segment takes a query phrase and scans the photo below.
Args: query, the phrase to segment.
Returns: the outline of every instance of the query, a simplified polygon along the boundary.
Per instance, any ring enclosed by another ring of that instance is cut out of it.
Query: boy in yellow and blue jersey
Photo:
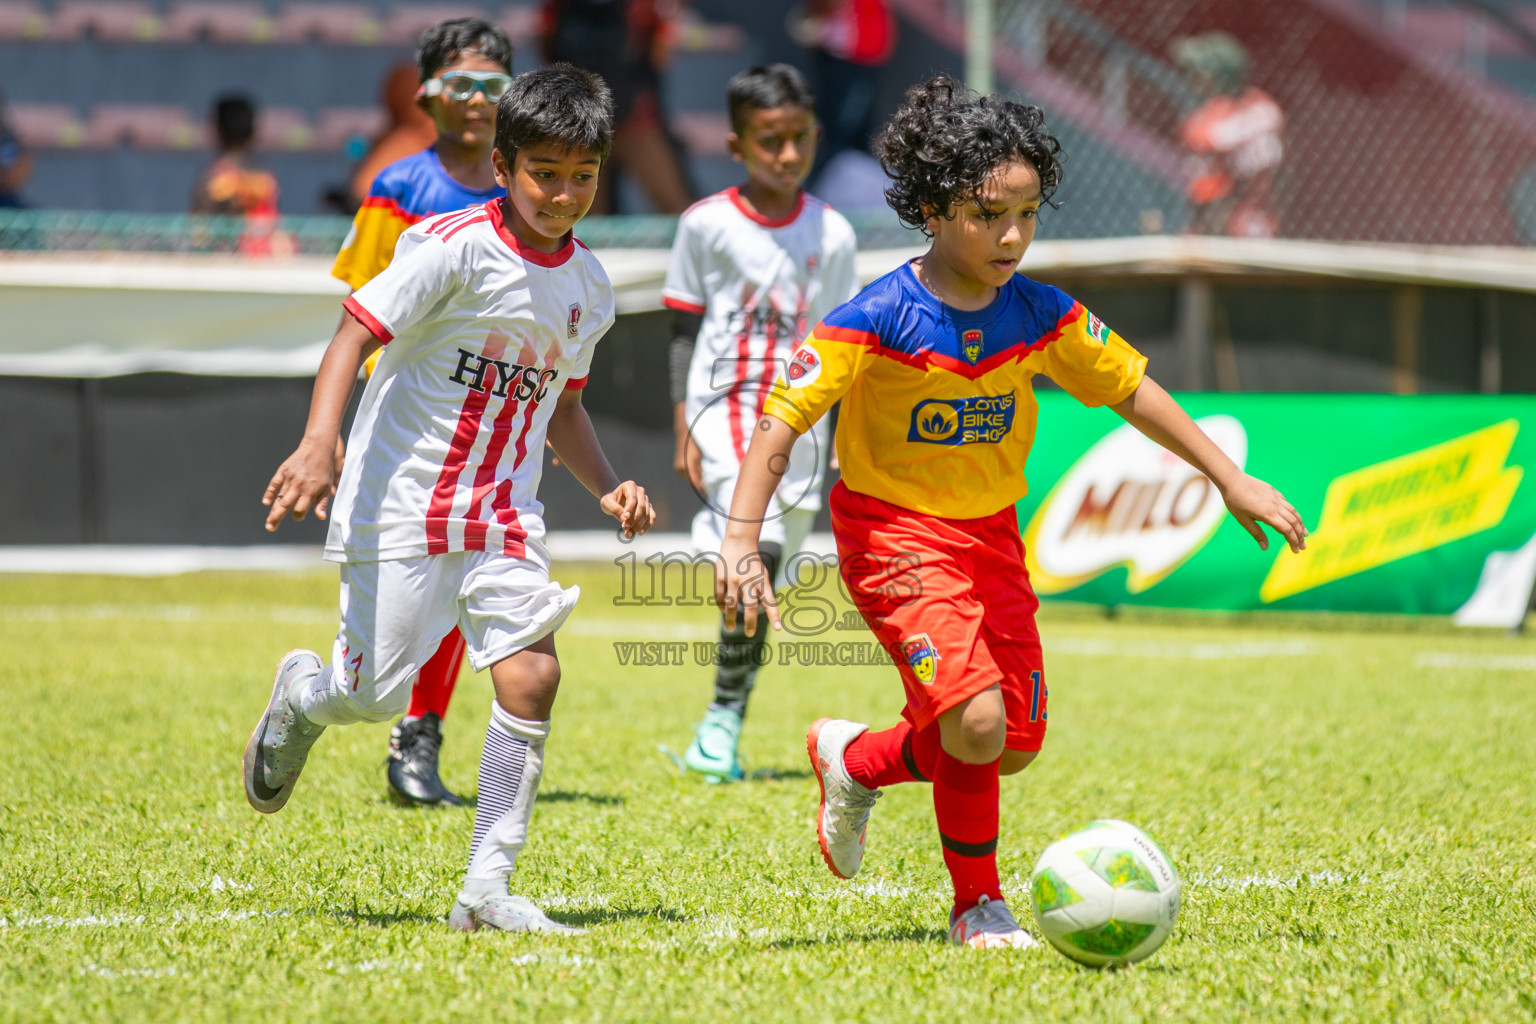
[[[949,939],[972,948],[1025,948],[1036,943],[1016,922],[1002,898],[996,863],[1000,776],[1020,771],[1038,755],[1046,728],[1047,693],[1035,612],[1014,505],[1027,491],[1024,466],[1037,429],[1032,377],[1043,373],[1087,406],[1105,405],[1210,478],[1236,517],[1265,548],[1264,522],[1299,550],[1307,532],[1297,513],[1274,488],[1240,471],[1146,373],[1146,359],[1092,314],[1060,291],[1015,274],[1042,207],[1060,182],[1059,147],[1039,111],[996,96],[979,97],[943,75],[913,89],[876,143],[891,185],[885,195],[903,221],[931,238],[930,250],[870,285],[812,329],[768,398],[735,490],[716,592],[729,623],[741,611],[751,633],[760,608],[777,629],[780,615],[755,553],[758,525],[795,439],[842,399],[836,444],[843,475],[830,500],[842,578],[856,607],[897,664],[906,693],[903,721],[880,733],[846,720],[820,719],[807,734],[808,753],[822,790],[817,834],[826,863],[837,876],[850,879],[862,866],[869,813],[883,785],[930,780],[943,855],[954,886]]]
[[[431,147],[386,166],[374,179],[333,266],[331,274],[357,291],[391,263],[398,239],[411,226],[430,217],[488,203],[507,194],[495,178],[492,163],[496,106],[511,84],[513,48],[504,31],[475,17],[444,21],[424,31],[418,43],[417,60],[421,83],[416,100],[433,118],[439,136]],[[392,730],[386,776],[391,793],[404,803],[461,805],[462,801],[442,783],[438,769],[442,717],[446,714],[466,652],[465,640],[456,627],[444,638],[433,656],[421,667],[406,714]],[[369,358],[364,369],[371,375],[382,350]]]

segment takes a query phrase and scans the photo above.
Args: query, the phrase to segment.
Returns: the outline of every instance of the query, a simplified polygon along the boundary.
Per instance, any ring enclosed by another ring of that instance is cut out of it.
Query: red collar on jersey
[[[501,209],[501,199],[490,200],[486,205],[492,223],[498,235],[518,257],[529,263],[543,267],[557,267],[563,265],[575,252],[574,236],[568,232],[562,247],[555,253],[546,253],[528,246],[520,241],[505,225]]]
[[[786,215],[780,218],[769,218],[749,207],[741,197],[739,187],[731,186],[726,193],[733,205],[750,220],[764,227],[775,228],[787,226],[796,220],[803,210],[806,195],[803,189],[798,191],[793,209]]]

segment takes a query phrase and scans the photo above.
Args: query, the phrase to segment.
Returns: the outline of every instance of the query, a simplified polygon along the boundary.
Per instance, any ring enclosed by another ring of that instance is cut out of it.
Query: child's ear
[[[737,162],[744,162],[744,155],[742,149],[742,141],[739,136],[734,131],[727,134],[727,140],[726,138],[728,150],[732,157]]]
[[[510,190],[512,185],[512,168],[508,166],[502,151],[498,148],[493,148],[492,155],[493,174],[497,184],[506,189]]]

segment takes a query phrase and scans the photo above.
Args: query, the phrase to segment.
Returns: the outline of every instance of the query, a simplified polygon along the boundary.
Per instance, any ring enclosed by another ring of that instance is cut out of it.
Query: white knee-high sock
[[[525,845],[529,821],[541,778],[544,745],[550,729],[550,721],[534,722],[514,717],[494,702],[479,771],[478,801],[465,890],[485,890],[489,887],[503,893],[518,856]]]

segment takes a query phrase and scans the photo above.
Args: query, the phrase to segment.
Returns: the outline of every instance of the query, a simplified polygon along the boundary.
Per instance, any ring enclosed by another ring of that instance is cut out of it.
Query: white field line
[[[1215,874],[1190,876],[1184,880],[1185,886],[1193,889],[1244,890],[1252,888],[1293,889],[1305,886],[1337,886],[1361,884],[1368,881],[1368,875],[1348,873],[1331,870],[1322,870],[1284,876],[1275,873],[1253,874],[1238,876],[1226,876],[1218,869]]]
[[[1480,655],[1454,652],[1430,651],[1420,653],[1415,660],[1416,667],[1449,668],[1488,670],[1536,671],[1536,655]]]
[[[1181,658],[1201,660],[1238,659],[1256,659],[1305,656],[1317,653],[1317,645],[1307,639],[1259,641],[1171,643],[1167,642],[1112,640],[1079,637],[1051,638],[1048,633],[1042,640],[1046,654],[1164,658]]]
[[[177,976],[179,972],[175,967],[143,968],[109,968],[93,963],[87,963],[80,968],[80,973],[112,980],[123,978],[160,978]]]
[[[270,622],[300,624],[336,624],[339,618],[338,611],[307,606],[232,606],[185,604],[93,604],[89,605],[37,605],[0,607],[0,622],[64,622],[87,621],[172,622]]]
[[[180,911],[167,915],[124,914],[65,917],[56,915],[28,916],[0,916],[0,930],[17,929],[50,929],[88,927],[102,928],[173,923],[209,923],[236,922],[261,918],[275,918],[291,916],[291,912],[284,910],[225,910],[216,912]]]

